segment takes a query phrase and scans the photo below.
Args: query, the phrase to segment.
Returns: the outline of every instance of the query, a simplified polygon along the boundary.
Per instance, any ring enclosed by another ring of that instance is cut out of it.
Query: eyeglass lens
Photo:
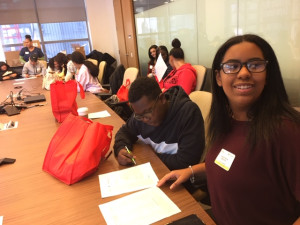
[[[243,65],[246,65],[248,71],[255,73],[261,72],[265,70],[266,69],[266,65],[268,61],[262,60],[252,60],[254,61],[250,61],[242,63],[237,61],[238,62],[229,62],[221,64],[222,70],[223,68],[224,73],[229,74],[234,73],[238,73],[241,69]]]

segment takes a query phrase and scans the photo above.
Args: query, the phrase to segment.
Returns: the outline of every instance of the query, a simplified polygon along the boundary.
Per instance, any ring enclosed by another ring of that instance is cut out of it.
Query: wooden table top
[[[0,115],[0,123],[5,123],[11,120],[20,122],[18,128],[4,131],[0,131],[0,157],[15,158],[16,162],[13,164],[4,165],[0,166],[0,216],[3,216],[3,225],[13,225],[78,224],[89,225],[102,224],[106,224],[104,219],[99,209],[98,205],[118,198],[127,195],[127,194],[101,199],[98,175],[122,169],[127,167],[120,166],[112,154],[107,160],[101,162],[97,171],[92,175],[75,184],[69,186],[56,179],[42,170],[43,161],[50,141],[60,124],[56,122],[51,110],[50,91],[41,90],[41,78],[23,81],[6,81],[0,83],[0,101],[2,102],[6,97],[10,90],[17,92],[21,89],[14,89],[16,82],[29,92],[43,93],[46,97],[47,105],[27,109],[23,111],[18,115],[10,117],[6,115]],[[165,185],[162,189],[168,196],[181,210],[181,212],[173,216],[164,219],[154,224],[165,224],[172,221],[194,213],[207,224],[215,224],[200,206],[186,190],[182,186],[175,191],[169,190],[169,186]],[[115,134],[124,122],[108,107],[93,94],[86,92],[86,98],[82,100],[77,96],[77,101],[78,107],[88,107],[90,112],[95,112],[103,110],[107,110],[112,116],[110,117],[93,120],[101,123],[115,126],[112,134]],[[134,147],[134,153],[137,157],[137,164],[150,162],[158,177],[161,178],[169,171],[156,155],[150,147],[141,143],[137,143]],[[114,141],[112,139],[111,150]]]

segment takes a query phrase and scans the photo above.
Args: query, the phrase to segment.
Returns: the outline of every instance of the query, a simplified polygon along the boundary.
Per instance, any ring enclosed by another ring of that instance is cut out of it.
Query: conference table
[[[0,82],[0,102],[5,100],[11,90],[16,95],[21,89],[24,94],[45,94],[46,102],[38,103],[44,106],[38,106],[22,110],[20,114],[9,117],[4,114],[0,115],[0,123],[6,123],[11,120],[18,122],[18,128],[0,131],[0,158],[16,158],[15,164],[0,165],[0,216],[3,216],[3,225],[13,225],[78,224],[89,225],[106,224],[98,205],[126,196],[129,193],[101,199],[98,175],[127,168],[118,164],[113,154],[102,160],[97,171],[93,174],[72,185],[67,185],[42,170],[43,161],[50,141],[60,124],[55,119],[52,113],[50,96],[50,92],[42,89],[42,78],[23,79]],[[165,224],[191,214],[195,214],[206,224],[215,224],[202,208],[186,190],[182,185],[172,192],[167,184],[160,189],[180,208],[181,212],[153,224]],[[111,150],[114,142],[114,135],[125,122],[97,97],[91,93],[87,92],[84,100],[78,94],[77,99],[78,107],[88,107],[90,113],[107,110],[111,116],[104,118],[94,119],[93,121],[114,126],[112,142],[110,148]],[[149,146],[138,142],[133,149],[137,164],[150,163],[160,180],[169,170],[160,160]],[[128,209],[128,213],[135,214]]]

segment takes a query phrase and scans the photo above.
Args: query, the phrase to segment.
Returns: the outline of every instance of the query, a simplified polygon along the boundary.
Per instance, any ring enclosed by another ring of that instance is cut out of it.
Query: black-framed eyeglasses
[[[235,74],[239,72],[242,68],[245,65],[248,71],[252,73],[256,73],[263,72],[266,68],[266,66],[268,62],[269,61],[265,60],[253,59],[255,60],[250,60],[246,62],[242,62],[235,60],[234,62],[233,60],[223,63],[220,64],[221,69],[222,69],[225,74]]]
[[[133,113],[135,114],[133,115],[136,120],[141,121],[144,119],[149,120],[150,120],[154,110],[157,102],[159,98],[160,95],[158,95],[154,103],[148,111],[143,113],[143,114],[140,115],[138,114]]]

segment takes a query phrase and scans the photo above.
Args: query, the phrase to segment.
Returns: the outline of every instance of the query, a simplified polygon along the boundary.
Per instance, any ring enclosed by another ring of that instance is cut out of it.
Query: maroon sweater
[[[233,121],[233,130],[221,141],[217,141],[208,152],[206,160],[206,167],[208,184],[213,212],[219,225],[234,225],[238,224],[247,225],[285,225],[292,224],[300,215],[300,127],[295,127],[291,121],[284,120],[274,142],[268,147],[264,144],[259,144],[255,149],[251,150],[246,140],[249,129],[250,122]],[[216,164],[214,162],[219,153],[222,148],[234,154],[235,158],[228,172]]]

